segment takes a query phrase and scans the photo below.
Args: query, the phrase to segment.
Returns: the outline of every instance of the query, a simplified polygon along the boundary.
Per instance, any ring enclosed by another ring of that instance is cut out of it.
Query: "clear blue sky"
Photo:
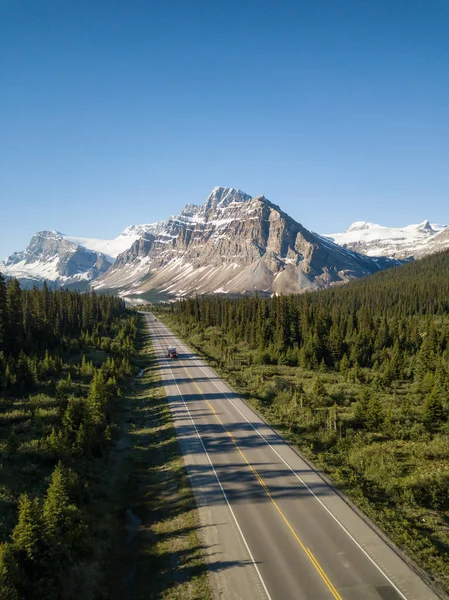
[[[320,233],[344,230],[353,220],[368,220],[396,226],[422,221],[449,222],[449,0],[0,0],[0,258],[26,246],[33,231],[53,228],[73,235],[112,238],[129,224],[152,222],[177,213],[186,202],[202,203],[215,185],[237,187],[253,195],[263,194],[304,225]]]

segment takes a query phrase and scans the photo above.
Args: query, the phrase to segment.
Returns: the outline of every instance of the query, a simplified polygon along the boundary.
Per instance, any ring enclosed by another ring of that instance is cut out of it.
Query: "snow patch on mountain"
[[[165,294],[173,297],[193,294],[224,293],[237,294],[258,291],[268,293],[294,293],[336,285],[399,263],[385,259],[376,261],[343,248],[329,240],[307,230],[263,196],[253,197],[235,188],[215,187],[203,205],[188,204],[178,215],[169,218],[157,233],[151,233],[135,242],[131,248],[118,256],[113,266],[93,283],[93,288],[101,290],[114,290],[121,295],[130,296],[147,292]]]
[[[103,253],[112,264],[117,256],[132,246],[136,240],[146,236],[149,233],[158,233],[164,228],[165,222],[157,222],[157,223],[129,226],[114,239],[109,240],[71,236],[60,234],[67,240],[91,250]]]
[[[59,258],[55,256],[43,262],[38,261],[30,263],[24,258],[16,262],[8,261],[9,259],[0,264],[0,270],[3,274],[20,279],[31,279],[53,281],[57,280],[59,276],[58,269]]]
[[[345,248],[370,256],[385,256],[399,258],[404,258],[421,254],[437,234],[444,230],[445,226],[437,224],[432,224],[427,220],[400,228],[388,227],[366,221],[357,221],[353,223],[342,233],[324,234],[323,237],[327,238]]]
[[[149,224],[129,226],[114,239],[108,240],[66,235],[58,231],[42,231],[34,234],[26,250],[12,254],[0,263],[0,272],[7,276],[17,278],[26,285],[46,281],[54,283],[58,286],[72,284],[83,281],[91,281],[106,271],[114,262],[116,257],[128,249],[138,240],[163,230],[165,222],[158,222]]]
[[[110,265],[110,260],[104,254],[85,247],[70,240],[58,231],[42,231],[33,235],[26,250],[14,253],[0,264],[0,270],[4,275],[17,278],[27,285],[44,281],[52,282],[59,286],[85,281],[90,281],[106,271]]]

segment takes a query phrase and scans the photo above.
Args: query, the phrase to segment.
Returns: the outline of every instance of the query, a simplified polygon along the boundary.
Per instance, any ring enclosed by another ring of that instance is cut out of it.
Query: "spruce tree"
[[[376,431],[380,428],[383,423],[384,419],[384,412],[383,407],[377,395],[371,395],[368,404],[366,418],[366,423],[369,429]]]
[[[0,351],[6,352],[6,323],[7,319],[6,300],[6,286],[5,279],[0,272]]]
[[[19,283],[17,279],[13,279],[8,282],[6,290],[6,300],[7,322],[5,326],[6,331],[7,343],[11,352],[16,353],[21,348],[23,341],[23,317],[22,310],[21,291]]]
[[[93,423],[97,425],[103,423],[105,418],[105,413],[108,397],[108,388],[107,388],[104,374],[102,370],[95,370],[89,389],[88,397],[87,401],[91,419]]]
[[[19,567],[14,552],[12,544],[6,542],[0,543],[0,598],[3,600],[20,600],[20,597],[18,589],[19,585],[20,577]]]
[[[37,561],[42,550],[42,530],[41,507],[38,499],[31,500],[29,496],[25,493],[19,498],[19,509],[18,522],[12,533],[12,540],[14,549],[27,560],[32,562]]]
[[[311,390],[317,404],[320,405],[322,404],[327,396],[327,390],[325,386],[320,377],[315,377]]]
[[[358,425],[364,426],[367,424],[369,403],[370,403],[371,396],[370,392],[368,388],[364,388],[361,393],[357,402],[354,407],[354,417]]]
[[[43,502],[42,518],[50,555],[54,563],[58,565],[62,572],[81,552],[85,544],[83,537],[85,529],[80,509],[71,501],[69,490],[69,478],[70,474],[60,461],[53,471],[50,484]]]
[[[443,405],[437,391],[433,391],[427,395],[423,408],[423,419],[426,426],[429,431],[433,431],[437,429],[443,420],[444,418],[444,412]]]

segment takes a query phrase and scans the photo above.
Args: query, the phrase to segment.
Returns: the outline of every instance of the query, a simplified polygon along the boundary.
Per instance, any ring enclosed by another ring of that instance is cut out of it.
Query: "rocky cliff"
[[[343,248],[303,227],[263,196],[252,197],[236,189],[216,187],[202,206],[186,205],[180,214],[167,220],[159,229],[145,235],[118,257],[110,269],[93,283],[96,289],[114,289],[125,295],[139,295],[149,291],[174,296],[193,294],[258,292],[282,294],[296,293],[342,283],[354,278],[365,276],[398,263],[384,258],[371,258]]]
[[[41,231],[34,235],[25,251],[15,253],[0,264],[0,272],[7,276],[16,277],[23,285],[33,285],[45,280],[59,286],[91,281],[106,271],[112,265],[105,254],[88,249],[83,246],[68,240],[63,234],[55,231]]]

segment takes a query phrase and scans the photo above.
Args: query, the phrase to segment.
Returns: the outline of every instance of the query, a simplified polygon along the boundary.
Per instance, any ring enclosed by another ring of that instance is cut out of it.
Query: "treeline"
[[[123,347],[124,340],[111,338],[111,333],[117,316],[124,312],[124,302],[117,297],[66,291],[50,291],[44,282],[43,289],[22,290],[16,278],[6,281],[0,273],[0,391],[23,392],[57,366],[62,352],[77,350],[92,346],[114,352]],[[49,355],[55,357],[50,361]]]
[[[376,314],[382,314],[388,317],[399,317],[415,315],[429,315],[448,314],[449,310],[449,251],[444,251],[404,265],[383,271],[371,276],[354,281],[347,285],[326,290],[318,295],[324,306],[330,307],[337,302],[350,313],[363,307]]]
[[[225,366],[238,364],[273,365],[296,367],[317,373],[315,387],[307,394],[301,384],[278,381],[263,387],[262,397],[268,402],[280,393],[299,400],[301,411],[312,410],[297,417],[312,428],[325,420],[325,431],[337,429],[338,411],[329,406],[341,401],[323,392],[319,373],[338,373],[349,382],[365,384],[364,394],[348,400],[358,400],[352,418],[338,424],[346,429],[376,431],[387,421],[390,429],[398,431],[408,421],[404,435],[425,430],[435,432],[446,427],[449,413],[449,319],[442,313],[419,316],[399,313],[389,314],[383,307],[391,296],[387,287],[376,306],[368,306],[359,298],[359,290],[366,291],[360,285],[350,288],[297,296],[276,297],[270,300],[256,297],[245,297],[235,300],[219,297],[211,297],[187,299],[170,306],[171,315],[186,335],[205,336]],[[409,414],[393,423],[378,395],[399,384],[413,384],[413,392],[419,394],[419,400]],[[327,416],[323,410],[326,406],[330,408]],[[414,289],[412,280],[409,294]]]
[[[246,296],[240,299],[229,299],[222,296],[187,299],[171,305],[170,310],[176,321],[189,330],[203,331],[216,327],[223,335],[212,337],[212,341],[218,344],[223,357],[232,361],[241,342],[255,352],[249,353],[249,359],[259,364],[296,366],[317,371],[340,372],[352,380],[363,380],[363,368],[371,369],[374,386],[386,389],[396,381],[414,381],[428,396],[424,409],[426,413],[425,421],[429,427],[435,427],[447,417],[447,406],[449,354],[449,321],[445,318],[449,312],[449,253],[447,252],[343,286],[317,293],[276,297],[269,299]]]
[[[13,600],[20,599],[94,598],[98,577],[91,565],[97,560],[99,527],[94,518],[98,499],[93,491],[98,482],[98,469],[107,456],[117,434],[116,418],[121,385],[133,374],[132,357],[138,338],[137,316],[127,312],[122,301],[115,297],[64,291],[51,291],[44,285],[43,289],[21,290],[17,280],[6,281],[0,275],[0,390],[4,390],[0,406],[0,437],[1,477],[0,500],[5,508],[0,519],[0,597]]]

